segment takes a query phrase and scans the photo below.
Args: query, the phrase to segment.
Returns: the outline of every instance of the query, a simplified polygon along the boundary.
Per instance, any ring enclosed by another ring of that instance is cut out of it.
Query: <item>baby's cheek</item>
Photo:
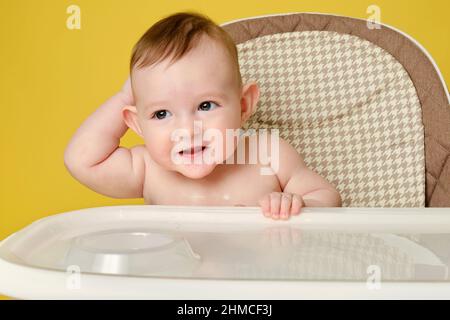
[[[163,143],[161,140],[161,143],[154,143],[158,141],[157,139],[153,138],[150,142],[146,142],[146,147],[149,153],[151,158],[156,162],[161,165],[168,165],[169,162],[173,162],[171,160],[171,145],[167,143]]]
[[[234,128],[230,126],[228,129],[223,129],[222,133],[223,137],[223,151],[224,159],[225,159],[231,156],[237,149],[239,138],[239,126],[238,128]],[[227,138],[227,130],[231,130],[230,131]]]

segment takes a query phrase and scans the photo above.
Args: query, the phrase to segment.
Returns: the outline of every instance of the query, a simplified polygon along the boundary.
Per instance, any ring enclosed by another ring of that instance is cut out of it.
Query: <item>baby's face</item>
[[[233,139],[234,148],[226,148],[226,129],[239,129],[242,123],[241,112],[241,89],[238,84],[238,79],[227,52],[217,43],[204,37],[201,42],[187,54],[170,66],[167,59],[149,67],[134,70],[132,76],[133,89],[137,110],[137,116],[141,134],[152,159],[167,170],[179,172],[187,177],[198,179],[206,176],[213,171],[214,167],[225,160],[234,153],[237,139]],[[201,152],[195,155],[205,157],[207,152],[215,157],[215,161],[209,163],[196,164],[191,155],[177,153],[181,150],[189,147],[210,145]],[[212,143],[204,137],[204,131],[213,128],[222,135],[222,156],[218,157]],[[177,163],[174,159],[175,154],[179,155],[179,159],[192,160],[192,164]],[[176,133],[184,132],[184,140],[175,140]]]

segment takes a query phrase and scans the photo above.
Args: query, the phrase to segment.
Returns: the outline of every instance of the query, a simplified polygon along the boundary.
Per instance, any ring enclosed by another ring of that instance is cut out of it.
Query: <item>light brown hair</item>
[[[166,17],[153,25],[146,31],[133,48],[130,64],[130,74],[134,67],[141,68],[152,65],[167,58],[168,56],[172,56],[170,64],[174,63],[186,54],[197,45],[202,35],[206,35],[222,44],[229,54],[232,63],[235,67],[239,87],[242,88],[242,80],[239,68],[238,54],[236,46],[229,34],[208,17],[202,14],[194,12],[179,12]]]

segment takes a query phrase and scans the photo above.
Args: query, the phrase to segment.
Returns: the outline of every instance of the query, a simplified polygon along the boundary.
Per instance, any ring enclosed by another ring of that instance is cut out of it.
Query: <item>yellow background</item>
[[[381,22],[391,25],[409,34],[419,41],[433,56],[448,83],[450,79],[450,21],[450,2],[446,0],[411,1],[373,0],[368,1],[346,0],[325,1],[317,0],[229,0],[225,1],[201,0],[180,1],[170,0],[157,1],[149,0],[81,0],[75,1],[53,0],[0,0],[0,102],[2,119],[0,130],[0,240],[40,218],[61,212],[89,207],[125,204],[144,204],[142,199],[112,199],[95,193],[74,180],[66,170],[63,163],[64,149],[75,130],[88,115],[119,89],[126,78],[131,48],[141,35],[157,20],[176,11],[195,10],[208,15],[219,24],[231,20],[261,15],[292,12],[321,12],[360,18],[367,18],[366,8],[373,3],[381,8]],[[70,30],[66,28],[66,8],[73,3],[81,8],[81,30]],[[121,143],[130,146],[141,142],[135,133],[128,132]]]

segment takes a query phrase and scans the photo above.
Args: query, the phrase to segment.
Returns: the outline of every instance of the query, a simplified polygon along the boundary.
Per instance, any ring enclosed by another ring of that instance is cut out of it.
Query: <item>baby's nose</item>
[[[200,144],[202,140],[203,134],[203,125],[201,121],[199,120],[195,120],[191,118],[192,119],[185,119],[179,122],[177,125],[176,131],[180,134],[177,135],[182,135],[184,139],[190,138],[191,144]]]
[[[181,122],[181,128],[186,130],[189,134],[192,137],[196,136],[201,135],[201,134],[203,130],[203,124],[201,120],[197,120],[190,118],[189,118]]]

